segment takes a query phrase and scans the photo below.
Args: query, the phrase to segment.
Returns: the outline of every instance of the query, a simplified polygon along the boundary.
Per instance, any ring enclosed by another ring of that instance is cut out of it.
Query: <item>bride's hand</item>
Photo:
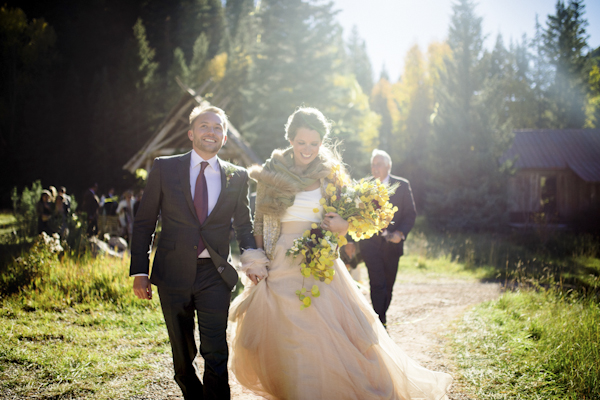
[[[260,279],[259,275],[253,274],[246,274],[249,279],[256,285],[258,284],[261,278]]]
[[[328,230],[334,233],[338,233],[340,236],[346,234],[348,230],[349,225],[348,221],[344,220],[338,213],[330,212],[325,214],[323,221],[321,223],[321,227],[326,230]]]

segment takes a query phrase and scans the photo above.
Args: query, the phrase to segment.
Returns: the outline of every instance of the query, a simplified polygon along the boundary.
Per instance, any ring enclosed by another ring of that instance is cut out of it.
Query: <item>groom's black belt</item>
[[[197,261],[197,265],[202,265],[212,263],[212,259],[210,258],[198,258]]]

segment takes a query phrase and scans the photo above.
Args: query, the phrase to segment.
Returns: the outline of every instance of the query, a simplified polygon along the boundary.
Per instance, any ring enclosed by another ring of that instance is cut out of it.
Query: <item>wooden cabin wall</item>
[[[540,198],[541,194],[540,189],[540,174],[534,171],[518,171],[513,177],[509,178],[508,185],[508,196],[509,212],[540,212]]]
[[[533,222],[533,214],[544,211],[541,182],[543,178],[547,179],[556,179],[556,189],[555,198],[557,222],[566,223],[581,212],[599,204],[600,184],[585,182],[570,170],[521,170],[508,180],[508,203],[511,216],[511,222]]]

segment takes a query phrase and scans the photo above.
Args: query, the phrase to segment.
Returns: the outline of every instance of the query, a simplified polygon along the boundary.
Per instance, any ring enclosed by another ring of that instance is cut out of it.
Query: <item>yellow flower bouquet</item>
[[[329,231],[324,230],[314,222],[309,230],[304,232],[302,237],[295,239],[291,247],[286,254],[295,257],[302,256],[302,261],[300,265],[300,271],[304,279],[312,277],[316,280],[330,284],[335,274],[333,267],[335,259],[339,258],[339,248],[347,242],[345,238]],[[320,296],[319,286],[313,285],[310,291],[304,288],[304,283],[302,288],[295,292],[302,304],[301,309],[309,307],[312,303],[311,296],[315,298]]]
[[[325,189],[325,197],[319,201],[326,212],[335,212],[349,222],[348,234],[356,241],[369,238],[389,225],[397,209],[389,202],[389,198],[398,186],[391,187],[381,184],[380,180],[362,180],[358,182],[350,180],[341,170],[340,166],[335,166],[328,177],[329,182]],[[290,256],[303,258],[300,267],[300,271],[304,278],[312,277],[316,280],[330,284],[336,272],[333,268],[334,260],[339,257],[339,249],[348,242],[345,237],[322,229],[318,224],[313,223],[310,230],[305,231],[302,237],[295,239],[291,247],[286,254]],[[301,289],[295,292],[302,304],[301,309],[309,307],[312,303],[311,297],[316,298],[320,296],[319,285],[314,285],[308,291],[303,284]],[[320,212],[317,207],[314,212]]]
[[[325,197],[320,200],[325,211],[338,213],[343,218],[349,222],[348,232],[353,239],[357,241],[370,238],[375,234],[388,227],[398,209],[390,203],[389,199],[396,189],[398,185],[392,186],[384,185],[378,180],[370,180],[362,179],[358,182],[349,180],[340,170],[340,166],[335,166],[328,178],[330,182],[325,189]]]

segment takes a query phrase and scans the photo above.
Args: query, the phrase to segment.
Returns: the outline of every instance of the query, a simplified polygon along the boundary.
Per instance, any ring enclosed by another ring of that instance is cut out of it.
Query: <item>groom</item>
[[[227,261],[229,254],[229,235],[231,220],[241,249],[255,248],[248,198],[248,176],[246,170],[219,159],[216,155],[227,140],[227,118],[223,110],[216,107],[197,107],[190,113],[188,137],[194,149],[186,154],[155,159],[134,223],[132,238],[130,275],[134,276],[133,291],[139,299],[152,299],[151,283],[157,286],[172,349],[176,381],[182,390],[185,399],[230,399],[227,368],[228,354],[226,331],[231,292],[238,280],[237,272]],[[197,315],[200,340],[200,352],[205,362],[203,384],[197,376],[194,361],[198,350],[194,336],[194,314]],[[157,249],[152,268],[152,273],[149,278],[149,256],[155,235],[159,236]],[[159,215],[162,227],[161,232],[155,232]]]

